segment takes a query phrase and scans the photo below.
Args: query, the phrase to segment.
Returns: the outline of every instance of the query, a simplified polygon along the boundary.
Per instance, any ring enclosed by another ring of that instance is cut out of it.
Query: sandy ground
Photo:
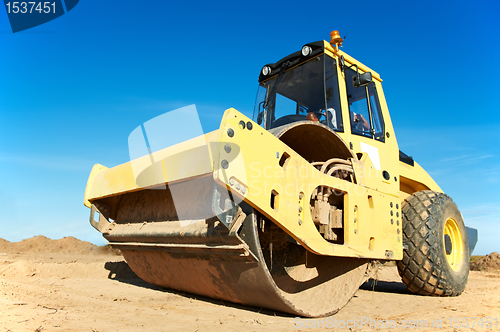
[[[93,245],[81,246],[74,250],[65,250],[65,244],[55,249],[39,250],[33,243],[27,248],[14,248],[2,245],[0,241],[0,331],[216,331],[288,331],[331,330],[362,331],[381,330],[390,331],[407,328],[413,331],[453,331],[500,330],[500,271],[471,271],[467,288],[461,296],[453,298],[426,297],[409,294],[400,280],[395,266],[383,266],[378,273],[378,280],[373,288],[373,282],[366,282],[345,308],[333,316],[321,319],[301,319],[285,314],[262,309],[242,306],[160,288],[149,284],[137,278],[118,254],[108,251],[95,249]],[[488,321],[492,326],[487,329]]]

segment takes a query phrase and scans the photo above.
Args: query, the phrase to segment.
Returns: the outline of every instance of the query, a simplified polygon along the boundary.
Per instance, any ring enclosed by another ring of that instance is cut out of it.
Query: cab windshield
[[[293,122],[307,120],[318,121],[336,131],[343,131],[338,83],[336,72],[335,60],[323,54],[295,67],[282,71],[272,78],[260,83],[254,111],[254,120],[266,129],[276,128]]]

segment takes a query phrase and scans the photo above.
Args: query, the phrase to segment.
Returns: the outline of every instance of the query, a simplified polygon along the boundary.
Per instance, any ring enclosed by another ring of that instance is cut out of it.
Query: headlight
[[[302,54],[303,56],[307,56],[311,54],[312,53],[312,49],[311,47],[306,45],[306,47],[305,45],[302,49]]]
[[[271,68],[268,66],[264,66],[262,70],[262,74],[266,76],[270,74],[271,72]]]

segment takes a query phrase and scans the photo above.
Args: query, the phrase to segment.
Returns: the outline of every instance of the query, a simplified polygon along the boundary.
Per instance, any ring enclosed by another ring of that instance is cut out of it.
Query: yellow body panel
[[[96,185],[100,185],[100,181],[96,181],[96,179],[95,179],[97,175],[110,168],[99,164],[95,164],[92,169],[88,179],[87,184],[85,191],[84,198],[84,205],[89,208],[91,208],[91,203],[89,202],[89,198],[94,197],[100,197],[98,196],[91,196],[92,188]]]
[[[84,200],[85,206],[89,207],[92,200],[114,196],[143,189],[190,179],[209,174],[213,172],[209,146],[214,143],[217,136],[217,130],[175,145],[109,169],[101,165],[95,165],[88,179]]]
[[[441,191],[439,187],[419,165],[410,166],[399,161],[399,149],[384,95],[379,75],[343,52],[335,50],[325,41],[325,53],[339,61],[342,55],[348,64],[357,64],[360,72],[370,71],[373,77],[385,126],[386,135],[383,142],[366,137],[351,134],[349,113],[344,74],[337,65],[344,132],[337,133],[357,157],[353,161],[356,183],[323,174],[288,146],[263,128],[234,109],[226,110],[218,130],[109,169],[101,165],[95,165],[89,177],[83,203],[89,207],[96,200],[212,174],[216,182],[227,187],[239,200],[244,200],[267,218],[279,226],[297,241],[310,251],[322,255],[402,260],[401,201],[413,192],[425,189]],[[310,210],[310,197],[317,186],[326,186],[343,193],[343,221],[344,239],[343,244],[334,244],[324,239],[313,222]],[[239,123],[252,124],[251,129]],[[235,135],[227,135],[230,128]],[[284,154],[289,158],[283,163]]]
[[[400,170],[401,186],[400,197],[401,201],[403,200],[414,192],[425,190],[432,190],[438,192],[443,192],[441,188],[438,185],[426,171],[415,161],[413,167],[402,162],[400,164]]]
[[[402,259],[401,225],[396,218],[400,219],[400,213],[396,206],[399,202],[397,193],[391,195],[367,187],[322,174],[293,150],[257,124],[252,122],[253,130],[243,129],[239,126],[239,121],[250,122],[252,121],[234,109],[230,109],[225,112],[219,132],[218,142],[234,144],[239,147],[238,152],[227,153],[222,149],[212,155],[219,155],[219,163],[215,160],[216,164],[214,178],[277,224],[296,240],[311,251],[318,254],[336,256]],[[333,244],[325,240],[316,229],[309,208],[309,200],[314,189],[319,186],[327,186],[344,192],[344,245]],[[287,153],[290,157],[283,167],[278,164],[283,153]],[[219,166],[226,157],[232,159],[227,169]],[[372,163],[368,159],[366,163],[359,162],[363,167],[372,168]],[[235,132],[233,138],[227,135],[229,128]],[[236,183],[246,190],[235,190]],[[274,208],[270,204],[272,195],[274,195]],[[238,156],[230,154],[240,152]],[[370,179],[364,179],[365,182],[369,183]],[[231,187],[231,178],[234,182]]]

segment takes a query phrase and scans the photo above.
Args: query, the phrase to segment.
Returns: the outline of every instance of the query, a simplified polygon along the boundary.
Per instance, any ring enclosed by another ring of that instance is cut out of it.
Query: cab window
[[[374,82],[373,82],[366,86],[354,87],[352,77],[357,74],[353,69],[345,68],[345,75],[348,103],[351,128],[351,133],[358,135],[373,138],[380,141],[385,141],[384,131],[385,133],[385,128],[375,84]]]
[[[258,124],[263,124],[264,128],[271,129],[294,122],[307,120],[308,113],[312,113],[320,123],[338,132],[344,131],[342,119],[336,60],[323,54],[312,59],[286,70],[271,78],[260,83],[254,110],[254,118]]]

